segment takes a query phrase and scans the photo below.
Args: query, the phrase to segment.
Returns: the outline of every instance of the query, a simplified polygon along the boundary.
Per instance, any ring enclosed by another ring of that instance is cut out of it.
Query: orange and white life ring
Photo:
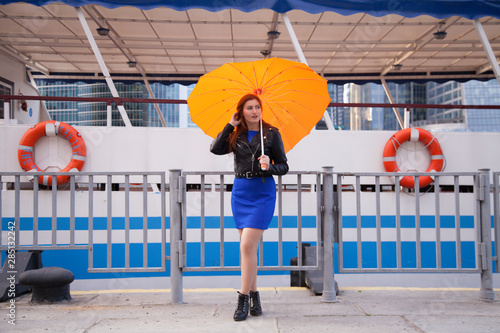
[[[42,136],[58,136],[67,140],[71,146],[72,152],[72,158],[69,164],[60,172],[68,172],[81,171],[85,162],[86,156],[86,148],[85,143],[79,132],[69,125],[63,122],[55,121],[45,121],[39,123],[27,130],[21,139],[18,149],[18,158],[21,168],[28,172],[44,172],[36,164],[33,155],[34,145]],[[52,176],[39,176],[39,183],[45,185],[52,185]],[[57,186],[69,182],[70,176],[57,176]]]
[[[431,157],[431,160],[426,172],[439,172],[443,170],[444,166],[444,156],[437,139],[429,132],[420,128],[408,128],[396,132],[388,141],[385,146],[383,153],[383,162],[386,172],[401,172],[396,161],[396,154],[401,144],[408,141],[413,142],[419,141],[425,145],[429,152]],[[400,185],[407,188],[414,188],[415,184],[414,177],[410,176],[404,176],[400,181]],[[419,184],[420,188],[426,187],[433,182],[433,178],[429,176],[419,176]]]

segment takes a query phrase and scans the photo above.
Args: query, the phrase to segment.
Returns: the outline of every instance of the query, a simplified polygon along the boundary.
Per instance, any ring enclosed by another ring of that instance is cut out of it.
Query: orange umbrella
[[[280,130],[286,153],[295,146],[302,138],[306,136],[322,117],[330,101],[326,80],[317,74],[305,64],[278,58],[270,58],[258,61],[234,63],[228,63],[202,76],[187,100],[192,121],[196,124],[208,135],[215,138],[229,121],[236,108],[238,102],[242,96],[251,93],[259,96],[262,102],[262,116],[264,120]]]

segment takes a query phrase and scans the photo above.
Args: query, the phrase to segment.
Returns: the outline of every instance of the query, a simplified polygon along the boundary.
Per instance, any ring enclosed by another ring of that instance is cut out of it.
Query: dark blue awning
[[[47,0],[38,0],[32,1],[28,0],[23,2],[39,6],[57,2],[63,3],[75,7],[91,4],[100,5],[107,8],[113,8],[125,6],[131,6],[143,9],[151,9],[159,7],[166,7],[181,11],[196,8],[217,11],[230,8],[248,12],[260,9],[271,9],[282,14],[291,10],[301,10],[311,13],[318,13],[330,11],[345,15],[350,15],[358,13],[365,13],[378,17],[390,14],[396,14],[406,17],[414,17],[422,15],[427,15],[439,18],[444,18],[452,16],[458,16],[470,19],[477,19],[483,17],[491,17],[500,18],[500,1],[478,0],[361,0],[216,0],[212,1],[208,0],[146,0],[142,1],[132,0],[61,0],[57,1]],[[18,2],[11,0],[0,0],[0,4],[8,4]]]

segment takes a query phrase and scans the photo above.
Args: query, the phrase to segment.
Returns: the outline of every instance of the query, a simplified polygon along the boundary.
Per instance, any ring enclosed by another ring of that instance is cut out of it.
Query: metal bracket
[[[486,256],[486,245],[484,242],[478,244],[479,248],[480,264],[481,265],[480,270],[482,270],[486,269],[487,265]]]
[[[486,175],[482,174],[480,174],[479,177],[479,187],[478,200],[480,201],[484,201],[486,196],[486,185],[485,187],[486,181]]]
[[[183,242],[184,241],[180,240],[178,241],[177,242],[177,251],[179,255],[178,257],[179,259],[179,268],[183,268],[184,266],[185,259],[184,256]]]
[[[184,197],[186,185],[186,176],[184,175],[179,177],[179,184],[178,182],[179,187],[178,190],[177,203],[183,203],[184,201]]]

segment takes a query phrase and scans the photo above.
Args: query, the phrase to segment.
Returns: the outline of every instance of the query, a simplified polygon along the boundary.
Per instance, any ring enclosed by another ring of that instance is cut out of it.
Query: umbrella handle
[[[263,157],[264,153],[264,147],[263,134],[262,117],[260,120],[260,130],[261,148],[261,154]],[[266,171],[267,169],[265,165],[261,165],[261,169],[262,171]]]

